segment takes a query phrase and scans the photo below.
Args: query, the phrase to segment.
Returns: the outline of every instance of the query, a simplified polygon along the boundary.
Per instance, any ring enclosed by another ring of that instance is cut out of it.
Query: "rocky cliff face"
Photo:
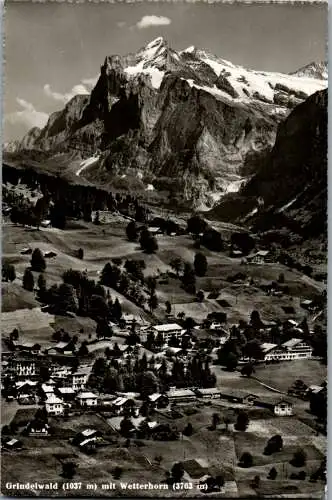
[[[233,220],[244,221],[259,229],[265,229],[275,223],[277,227],[289,226],[308,237],[319,235],[326,232],[327,226],[327,108],[328,92],[325,90],[317,92],[311,96],[303,103],[296,107],[285,121],[279,125],[275,143],[271,153],[263,156],[257,164],[258,171],[236,196],[230,196],[211,212],[211,216],[226,220]]]
[[[173,51],[162,38],[157,38],[136,53],[125,57],[107,56],[102,66],[99,79],[90,96],[75,96],[63,110],[51,115],[45,128],[24,141],[25,147],[44,150],[50,153],[77,150],[85,158],[100,153],[99,160],[80,174],[94,181],[105,182],[113,176],[130,174],[146,178],[157,188],[180,191],[198,207],[210,206],[225,192],[237,189],[243,176],[251,172],[254,158],[262,152],[270,150],[274,142],[277,125],[288,115],[291,110],[315,91],[326,86],[325,80],[305,75],[287,75],[247,70],[192,46],[181,52]]]

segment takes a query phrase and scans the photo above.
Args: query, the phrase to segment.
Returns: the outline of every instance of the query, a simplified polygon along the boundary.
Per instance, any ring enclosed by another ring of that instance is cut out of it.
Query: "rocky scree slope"
[[[158,37],[136,53],[125,56],[108,56],[101,67],[100,76],[90,95],[78,95],[68,102],[64,109],[52,114],[43,130],[29,132],[22,142],[21,148],[44,150],[51,155],[59,151],[78,151],[83,159],[100,152],[99,160],[81,173],[93,182],[106,183],[114,176],[134,175],[146,178],[157,188],[181,193],[197,207],[212,206],[225,192],[236,191],[245,176],[253,173],[257,156],[263,151],[270,150],[274,142],[277,125],[288,115],[291,110],[315,91],[326,86],[326,81],[320,78],[253,71],[235,65],[194,47],[178,52],[170,48],[164,39]]]

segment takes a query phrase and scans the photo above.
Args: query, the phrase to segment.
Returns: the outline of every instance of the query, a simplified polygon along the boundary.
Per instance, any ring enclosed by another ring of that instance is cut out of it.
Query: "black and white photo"
[[[181,2],[7,2],[4,11],[2,158],[1,491],[5,497],[238,498],[322,499],[326,487],[327,421],[327,3],[185,1]]]

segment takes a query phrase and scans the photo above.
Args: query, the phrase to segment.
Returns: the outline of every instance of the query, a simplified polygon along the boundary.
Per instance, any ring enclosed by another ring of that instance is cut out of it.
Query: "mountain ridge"
[[[316,90],[324,87],[326,81],[304,75],[298,76],[244,69],[203,50],[191,47],[177,53],[162,37],[158,37],[133,54],[106,56],[98,80],[90,95],[75,96],[63,109],[50,115],[47,125],[38,133],[29,131],[17,149],[40,149],[52,154],[62,151],[76,150],[83,159],[100,152],[99,161],[81,175],[105,184],[115,176],[131,174],[145,177],[159,189],[169,188],[170,192],[182,189],[185,198],[198,208],[211,207],[229,188],[234,189],[241,184],[253,156],[272,149],[278,124],[298,105]]]

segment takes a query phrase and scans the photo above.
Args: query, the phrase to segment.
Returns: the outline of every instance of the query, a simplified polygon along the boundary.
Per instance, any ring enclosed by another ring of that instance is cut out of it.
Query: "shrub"
[[[178,462],[173,465],[171,472],[172,478],[177,482],[181,481],[182,478],[184,473],[184,468],[182,464]]]
[[[250,452],[244,452],[241,457],[238,465],[241,467],[246,468],[250,468],[253,464],[253,458]]]
[[[76,473],[76,471],[77,465],[73,462],[64,462],[62,468],[62,476],[67,479],[72,479]]]
[[[274,453],[279,452],[283,447],[283,441],[281,436],[279,435],[275,435],[269,439],[267,444],[264,450],[264,455],[270,455]]]
[[[306,463],[307,457],[305,452],[301,449],[294,453],[293,457],[289,463],[295,467],[303,467]]]
[[[121,467],[117,466],[118,467],[115,467],[112,474],[114,479],[120,479],[123,473],[123,469]]]
[[[271,480],[275,480],[277,476],[277,471],[275,467],[272,467],[267,477],[267,478]]]
[[[247,363],[246,366],[245,364],[241,370],[241,374],[244,376],[250,377],[253,373],[254,372],[254,368],[252,364],[251,363]]]
[[[258,489],[260,484],[260,476],[258,475],[256,475],[253,480],[251,484],[251,487],[255,489]]]
[[[246,412],[242,411],[240,411],[238,415],[237,420],[235,425],[235,429],[239,431],[245,431],[247,428],[249,424],[249,418]]]
[[[183,435],[188,436],[188,437],[192,435],[193,433],[193,427],[191,423],[189,422],[186,427],[185,427],[183,431]]]

